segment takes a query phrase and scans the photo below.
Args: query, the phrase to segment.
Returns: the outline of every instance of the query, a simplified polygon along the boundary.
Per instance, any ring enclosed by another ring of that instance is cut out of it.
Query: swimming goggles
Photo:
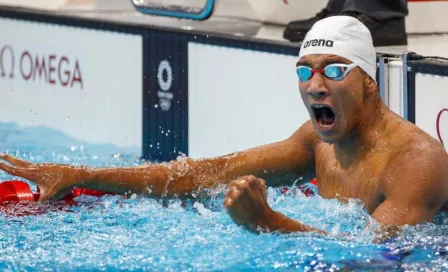
[[[313,75],[314,73],[318,72],[323,74],[328,78],[337,81],[339,81],[345,78],[348,73],[354,68],[358,65],[354,63],[350,64],[331,64],[327,66],[323,69],[313,69],[309,67],[305,66],[298,66],[296,69],[297,74],[301,82],[305,82],[309,80]]]

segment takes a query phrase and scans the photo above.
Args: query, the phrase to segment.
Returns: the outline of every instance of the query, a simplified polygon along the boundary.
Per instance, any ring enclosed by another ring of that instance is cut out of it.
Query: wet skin
[[[36,183],[41,191],[41,201],[60,198],[75,187],[83,187],[117,193],[135,193],[155,197],[187,196],[207,188],[228,185],[224,206],[235,223],[255,232],[285,232],[310,231],[325,234],[318,226],[308,226],[272,210],[267,203],[265,186],[290,185],[299,178],[304,182],[317,176],[319,195],[325,198],[335,198],[345,202],[352,198],[362,200],[365,208],[380,225],[380,231],[395,229],[407,224],[411,225],[431,221],[440,210],[448,210],[448,158],[444,147],[435,139],[414,125],[392,112],[379,97],[376,83],[358,68],[354,68],[342,81],[334,81],[317,72],[306,83],[298,83],[303,102],[310,114],[310,120],[301,126],[293,135],[282,141],[219,157],[195,160],[188,158],[163,164],[145,164],[134,167],[104,168],[78,167],[59,164],[33,164],[5,154],[0,156],[6,163],[0,163],[0,169],[8,173],[25,178]],[[346,59],[330,55],[311,55],[300,59],[298,64],[320,69],[331,63],[349,63]],[[322,125],[323,115],[329,120],[329,112],[323,113],[314,107],[329,107],[334,115],[330,125]]]

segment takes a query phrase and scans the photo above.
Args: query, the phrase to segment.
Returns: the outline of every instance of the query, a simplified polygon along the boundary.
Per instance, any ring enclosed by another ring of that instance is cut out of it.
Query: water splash
[[[434,222],[404,229],[398,237],[383,244],[371,244],[373,230],[363,228],[371,216],[366,214],[361,203],[354,201],[344,204],[337,201],[324,199],[318,196],[308,197],[294,187],[290,187],[286,195],[277,188],[267,189],[268,202],[273,209],[306,224],[328,231],[329,236],[306,233],[284,234],[252,234],[234,224],[222,206],[227,187],[222,185],[194,198],[160,200],[133,195],[126,199],[118,196],[90,197],[81,197],[77,199],[80,205],[62,208],[55,205],[35,206],[42,212],[38,215],[13,217],[0,214],[0,270],[51,270],[64,271],[87,270],[117,270],[125,268],[131,270],[184,270],[203,271],[218,270],[222,271],[251,270],[263,271],[272,269],[311,271],[337,271],[343,269],[362,271],[386,270],[391,271],[447,270],[448,234],[448,216],[440,213]],[[24,150],[16,149],[12,145],[7,152],[34,162],[48,162],[92,165],[97,167],[110,166],[133,166],[142,164],[135,156],[120,156],[115,159],[116,149],[107,154],[90,154],[80,148],[31,148]],[[185,174],[188,169],[188,163],[177,169],[179,175]],[[176,161],[181,166],[187,157],[181,155]],[[13,178],[0,171],[0,180]]]

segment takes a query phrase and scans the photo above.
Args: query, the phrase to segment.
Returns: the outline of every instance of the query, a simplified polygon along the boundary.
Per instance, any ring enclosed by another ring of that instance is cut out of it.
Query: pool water
[[[89,197],[78,197],[79,205],[61,208],[53,205],[33,207],[45,212],[24,216],[11,216],[0,212],[0,271],[101,271],[132,270],[167,271],[269,271],[273,270],[326,271],[448,271],[448,215],[441,213],[432,223],[406,228],[400,236],[381,245],[370,243],[374,233],[369,229],[363,230],[364,224],[371,219],[356,200],[344,205],[334,200],[303,196],[301,191],[291,187],[287,194],[282,194],[279,189],[268,188],[268,200],[273,209],[305,223],[329,231],[329,236],[305,233],[289,234],[252,234],[235,225],[222,207],[226,188],[220,188],[209,195],[188,200],[157,200],[133,195],[126,199],[119,196]],[[83,145],[48,129],[25,129],[9,124],[0,126],[0,133],[3,137],[0,150],[34,162],[50,162],[91,165],[96,167],[137,165],[141,163],[135,153],[118,153],[119,149],[113,146]],[[58,140],[45,142],[38,139],[47,139],[48,135],[59,135]],[[0,172],[0,180],[11,179],[9,175]]]

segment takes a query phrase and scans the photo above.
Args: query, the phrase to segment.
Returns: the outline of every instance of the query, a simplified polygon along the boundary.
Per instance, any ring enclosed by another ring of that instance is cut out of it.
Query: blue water
[[[381,245],[370,243],[373,236],[372,230],[363,230],[364,224],[371,219],[356,200],[346,204],[317,197],[306,197],[298,190],[292,189],[283,196],[278,189],[268,188],[268,200],[273,209],[284,213],[307,224],[329,231],[330,236],[303,233],[286,235],[272,234],[252,234],[235,225],[222,207],[225,188],[203,197],[183,202],[179,200],[158,200],[136,196],[125,199],[118,196],[106,196],[101,198],[79,197],[80,206],[67,207],[62,211],[51,206],[40,207],[45,214],[12,217],[0,214],[0,271],[114,271],[118,270],[135,271],[235,271],[239,270],[268,271],[272,270],[327,271],[448,271],[448,216],[440,213],[433,223],[408,228],[397,238]],[[136,154],[125,152],[111,145],[103,146],[87,145],[45,128],[23,129],[12,124],[0,125],[0,135],[4,135],[0,144],[1,151],[10,153],[34,162],[50,162],[91,165],[96,167],[137,165],[141,163]],[[0,172],[0,180],[11,179],[9,175]],[[54,134],[53,141],[48,140]]]

